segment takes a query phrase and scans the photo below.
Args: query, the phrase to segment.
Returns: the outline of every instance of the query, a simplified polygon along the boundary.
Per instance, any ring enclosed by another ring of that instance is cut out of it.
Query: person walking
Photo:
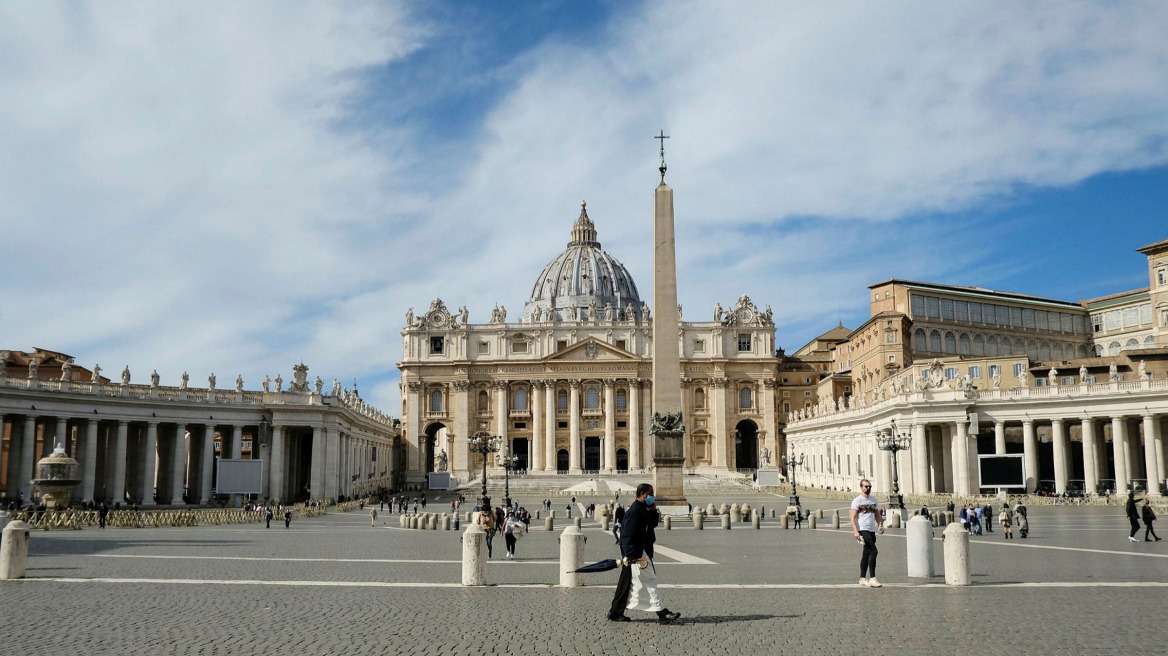
[[[984,527],[986,532],[993,532],[992,527],[993,513],[992,506],[987,502],[983,509]]]
[[[505,558],[514,560],[515,556],[515,547],[517,542],[516,531],[516,527],[522,524],[515,515],[515,511],[508,509],[504,526],[504,535],[507,554]]]
[[[290,527],[290,525],[292,518],[292,513],[291,509],[286,509],[284,512],[284,521],[286,529]]]
[[[656,507],[653,486],[643,482],[636,488],[636,500],[626,509],[621,528],[621,548],[624,564],[620,569],[620,574],[607,619],[616,622],[626,622],[631,620],[624,612],[629,609],[656,612],[659,623],[666,624],[676,621],[682,614],[667,609],[658,588],[653,558],[653,548],[655,541],[655,529],[661,518]]]
[[[621,542],[620,539],[620,535],[621,525],[625,516],[626,512],[625,508],[618,502],[614,514],[614,523],[612,531],[615,539],[615,544],[619,546]]]
[[[1012,539],[1012,534],[1013,514],[1008,503],[1005,503],[998,518],[999,524],[1003,531],[1004,539]]]
[[[376,523],[378,516],[378,511],[376,507],[371,507],[370,513],[371,521],[371,526],[375,528],[376,527]]]
[[[489,506],[484,508],[481,508],[476,518],[476,523],[486,531],[486,541],[489,559],[493,557],[493,539],[496,529],[495,514]]]
[[[1138,542],[1135,536],[1140,527],[1140,515],[1136,505],[1138,501],[1133,490],[1128,496],[1125,506],[1126,515],[1130,523],[1129,542]]]
[[[794,524],[794,529],[797,530],[801,528],[801,524],[803,519],[803,510],[800,505],[795,505]]]
[[[1142,508],[1142,517],[1145,527],[1145,541],[1152,541],[1149,537],[1149,535],[1157,541],[1161,540],[1155,532],[1153,526],[1156,516],[1150,504],[1150,500],[1145,497]]]
[[[1029,530],[1028,511],[1026,506],[1019,504],[1015,510],[1014,517],[1015,515],[1019,530],[1019,534],[1022,539],[1027,539]]]
[[[863,545],[860,562],[859,586],[878,588],[882,586],[876,577],[876,564],[878,552],[876,545],[876,533],[884,534],[883,513],[879,506],[878,501],[871,493],[872,483],[867,479],[861,479],[860,484],[861,493],[851,503],[850,518],[854,538]]]
[[[99,509],[98,513],[99,521],[99,528],[103,529],[106,528],[107,519],[109,512],[109,508],[103,501]]]
[[[270,528],[271,521],[273,517],[273,510],[268,506],[265,510],[264,515],[265,520],[267,529],[271,529]]]

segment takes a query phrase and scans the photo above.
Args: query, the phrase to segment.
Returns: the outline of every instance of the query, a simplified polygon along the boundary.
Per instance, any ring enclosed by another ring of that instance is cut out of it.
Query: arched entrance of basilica
[[[616,450],[616,468],[619,473],[627,473],[628,467],[628,451],[623,448]]]
[[[424,474],[435,471],[436,457],[441,450],[445,449],[447,429],[443,423],[436,422],[426,427],[423,437],[419,445],[420,469]],[[449,462],[449,453],[446,454]]]
[[[758,427],[752,420],[742,420],[736,425],[734,434],[735,442],[735,468],[739,470],[753,470],[758,468],[759,449],[758,444]]]
[[[556,456],[557,468],[557,473],[567,473],[569,469],[570,459],[568,450],[564,449],[559,449]]]

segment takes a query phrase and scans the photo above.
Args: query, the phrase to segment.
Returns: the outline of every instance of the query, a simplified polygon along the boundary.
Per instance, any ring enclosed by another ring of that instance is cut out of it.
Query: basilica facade
[[[471,323],[465,306],[454,311],[438,298],[422,313],[407,312],[401,359],[402,431],[407,483],[421,482],[427,473],[446,466],[463,482],[482,470],[483,456],[470,450],[470,437],[485,435],[502,437],[503,449],[486,464],[493,469],[505,464],[530,474],[561,474],[643,472],[652,466],[653,453],[648,431],[651,419],[652,311],[678,312],[680,327],[676,339],[681,362],[686,466],[691,472],[719,475],[747,474],[774,462],[777,441],[775,329],[771,307],[759,308],[747,295],[711,309],[706,319],[684,320],[681,308],[649,308],[625,266],[602,248],[585,205],[572,226],[568,245],[538,273],[522,311],[510,322],[505,307],[496,307],[486,323]]]

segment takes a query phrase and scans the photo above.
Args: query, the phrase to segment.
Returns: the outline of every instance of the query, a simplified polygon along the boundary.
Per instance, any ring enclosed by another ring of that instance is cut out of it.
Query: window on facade
[[[444,351],[444,337],[440,336],[432,336],[430,339],[430,354],[442,354]]]
[[[810,377],[806,377],[804,382],[809,384],[812,382],[812,378]]]
[[[1160,285],[1168,284],[1168,269],[1159,269],[1157,272],[1157,284]]]
[[[594,410],[599,409],[600,399],[600,390],[596,387],[588,387],[585,391],[585,409]]]
[[[439,390],[433,390],[430,394],[430,412],[440,412],[442,409],[442,392]]]
[[[751,351],[752,340],[750,334],[738,334],[738,352],[747,352]]]
[[[568,422],[564,421],[558,421],[557,424],[557,429],[567,429],[568,427]]]
[[[947,367],[949,368],[945,368],[944,372],[946,380],[954,380],[957,376],[957,369],[952,367]]]
[[[489,394],[485,391],[480,391],[477,396],[477,410],[481,413],[485,413],[489,411]]]
[[[528,341],[516,341],[512,343],[512,352],[518,354],[523,354],[528,353],[529,345]]]
[[[1113,341],[1108,344],[1108,356],[1114,356],[1119,354],[1121,349],[1121,344],[1117,341]]]
[[[556,350],[559,351],[565,350],[567,348],[568,344],[567,340],[557,340],[556,345]]]
[[[1152,324],[1151,304],[1144,304],[1139,307],[1139,321],[1140,325]]]
[[[886,332],[886,343],[892,344],[896,342],[896,332]]]
[[[1137,307],[1123,308],[1123,325],[1125,328],[1139,325],[1139,311]]]
[[[706,347],[705,340],[701,339],[695,339],[693,345],[693,349],[695,353],[705,353]]]
[[[789,402],[784,402],[783,405],[783,412],[786,413],[790,413],[791,411]]]
[[[1134,338],[1131,338],[1126,341],[1124,348],[1127,349],[1131,349],[1138,348],[1139,344],[1138,340]]]
[[[991,378],[995,377],[1000,376],[1000,365],[990,365],[988,371]]]
[[[490,346],[489,342],[485,341],[480,341],[478,344],[478,353],[482,355],[490,355]]]
[[[752,390],[748,387],[744,387],[740,389],[739,396],[739,405],[740,409],[749,409],[753,407],[752,400]]]
[[[896,355],[888,355],[887,358],[887,362],[890,363],[895,363],[896,359]]]
[[[969,313],[968,302],[962,301],[956,301],[954,305],[955,317],[958,322],[967,323],[969,319]]]
[[[940,332],[935,330],[929,334],[929,351],[931,352],[938,353],[942,351],[942,340]]]
[[[1013,375],[1016,377],[1020,376],[1024,369],[1024,364],[1020,363],[1015,363],[1013,366]]]
[[[615,401],[617,410],[623,412],[627,410],[627,392],[623,389],[616,390]]]
[[[944,339],[944,353],[957,353],[956,337],[953,332],[946,332]]]
[[[1101,314],[1095,314],[1091,315],[1092,329],[1094,333],[1102,332],[1103,328],[1104,316]]]
[[[557,394],[557,412],[567,412],[569,409],[569,400],[567,390],[559,390]]]
[[[950,321],[954,319],[953,308],[953,301],[949,299],[941,299],[940,308],[940,315],[942,320]]]
[[[1116,310],[1105,312],[1105,326],[1107,331],[1119,329],[1121,326],[1121,311]]]
[[[627,350],[627,344],[626,340],[616,340],[616,347],[623,350]]]
[[[812,392],[810,391],[804,391],[804,396],[806,397],[810,397],[812,396]]]
[[[1160,313],[1161,326],[1168,326],[1168,309],[1161,309]]]
[[[967,355],[971,353],[971,344],[969,335],[963,332],[958,339],[958,353],[962,355]]]
[[[982,370],[981,366],[975,366],[970,366],[968,370],[968,374],[971,379],[982,379]]]
[[[627,422],[623,420],[620,420],[616,421],[616,428],[627,428]]]
[[[705,409],[706,405],[705,396],[705,391],[701,388],[695,389],[694,398],[694,402],[695,408],[700,410]]]
[[[917,294],[912,294],[910,297],[910,308],[912,316],[921,318],[926,317],[925,298]]]
[[[1042,387],[1046,386],[1047,379],[1042,377],[1036,377],[1034,383],[1034,387]]]
[[[783,397],[790,397],[790,391],[788,390],[784,390],[782,394]]]
[[[513,406],[516,411],[526,411],[528,408],[528,400],[527,389],[520,388],[513,391]]]
[[[982,314],[982,305],[979,303],[970,303],[970,321],[974,323],[983,323]]]
[[[1061,378],[1060,384],[1069,386],[1070,385],[1074,385],[1076,382],[1074,376],[1065,376]]]
[[[519,430],[523,430],[527,428],[527,423],[525,422],[514,422],[513,427],[514,429]]]

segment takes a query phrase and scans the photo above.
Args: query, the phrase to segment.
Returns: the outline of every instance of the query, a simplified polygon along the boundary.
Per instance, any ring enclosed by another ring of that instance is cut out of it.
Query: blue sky
[[[59,350],[113,372],[128,364],[138,382],[156,368],[166,384],[243,375],[249,388],[302,360],[325,380],[358,381],[367,401],[398,415],[397,370],[406,308],[424,309],[436,295],[482,322],[496,303],[518,316],[536,274],[565,246],[581,200],[587,200],[604,248],[628,266],[645,298],[650,295],[652,190],[657,181],[656,132],[664,128],[677,215],[680,299],[689,318],[703,318],[743,294],[774,308],[780,345],[793,350],[840,320],[853,327],[867,317],[867,285],[892,277],[993,288],[1071,301],[1147,285],[1139,247],[1168,237],[1168,4],[1153,2],[928,3],[604,2],[453,3],[14,3],[0,7],[0,348]]]

